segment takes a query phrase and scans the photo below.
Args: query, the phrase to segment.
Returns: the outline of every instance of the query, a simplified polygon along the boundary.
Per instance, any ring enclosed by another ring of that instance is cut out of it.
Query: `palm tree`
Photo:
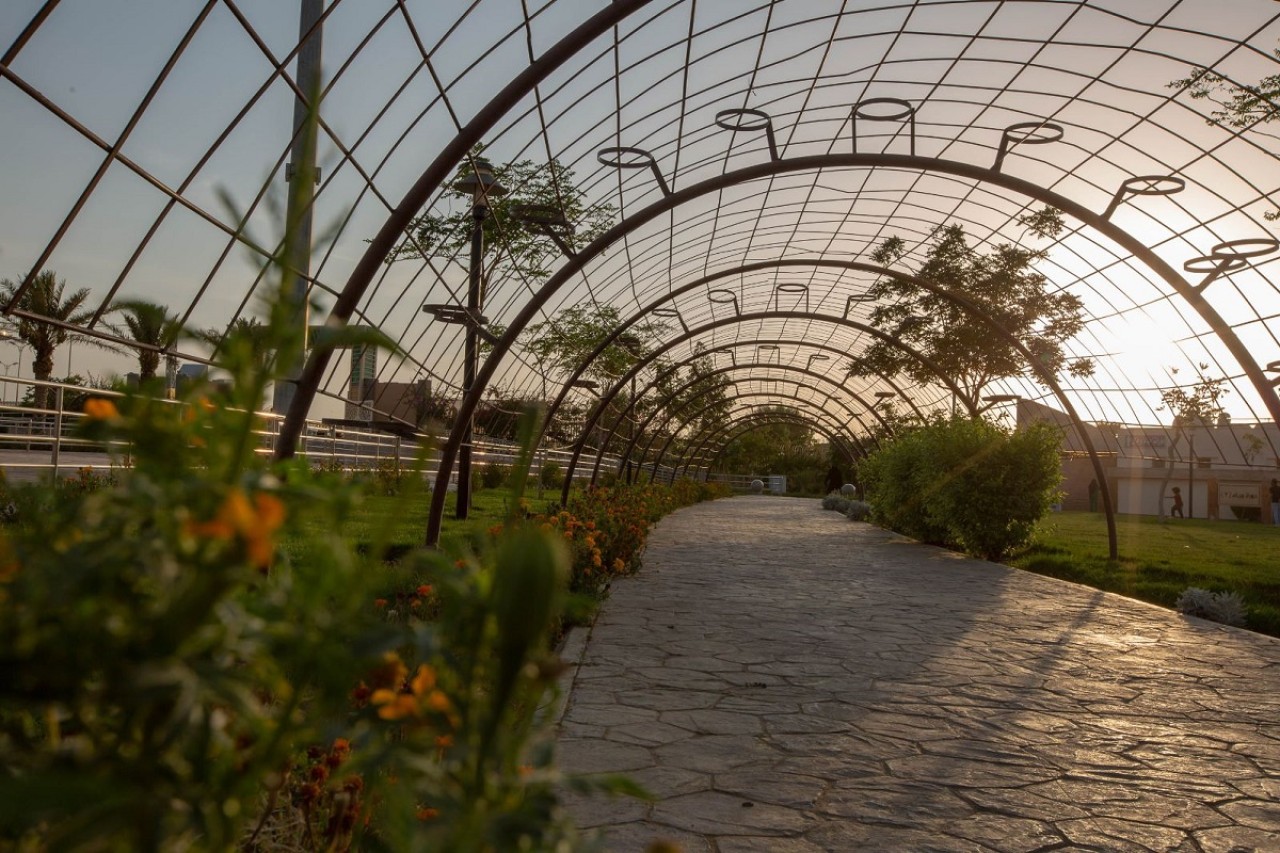
[[[29,314],[71,324],[83,324],[92,317],[93,312],[84,308],[90,292],[88,288],[81,288],[64,297],[65,279],[59,281],[54,270],[44,270],[34,278],[14,307]],[[19,338],[29,345],[33,352],[33,374],[38,381],[50,381],[54,367],[54,354],[58,346],[69,341],[97,341],[58,325],[30,317],[16,317],[16,330]],[[6,278],[0,283],[0,293],[6,302],[11,302],[21,286]],[[47,408],[49,388],[37,385],[34,401],[37,408]]]
[[[116,303],[111,310],[122,314],[123,327],[111,326],[114,333],[148,346],[138,348],[137,355],[139,366],[139,384],[145,383],[156,377],[162,353],[155,348],[162,349],[172,344],[181,330],[180,319],[165,306],[139,301],[126,301]],[[176,366],[176,357],[170,354],[165,356],[172,365]]]

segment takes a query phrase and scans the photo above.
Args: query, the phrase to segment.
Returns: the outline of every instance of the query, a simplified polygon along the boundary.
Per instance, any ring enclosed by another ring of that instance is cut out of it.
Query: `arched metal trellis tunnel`
[[[146,4],[15,0],[0,10],[0,101],[6,125],[0,256],[10,288],[3,313],[202,366],[215,358],[207,336],[134,341],[113,322],[115,306],[135,299],[160,303],[191,329],[221,331],[254,312],[271,279],[262,269],[282,238],[273,201],[307,165],[309,108],[315,107],[317,182],[289,196],[316,239],[309,264],[291,274],[289,292],[312,298],[312,324],[358,322],[381,329],[402,352],[359,361],[316,350],[273,400],[284,422],[277,454],[291,454],[308,418],[352,418],[372,405],[388,418],[407,417],[392,390],[430,381],[433,393],[471,410],[486,392],[543,401],[566,388],[568,376],[534,358],[521,331],[573,307],[643,318],[656,306],[683,329],[705,330],[685,343],[711,351],[745,341],[801,340],[826,347],[834,357],[813,363],[801,346],[781,345],[777,355],[866,397],[890,388],[924,412],[951,406],[944,382],[844,376],[844,364],[872,342],[869,252],[893,235],[906,241],[898,273],[918,269],[935,228],[955,222],[984,250],[1006,242],[1045,251],[1037,267],[1054,291],[1079,296],[1087,323],[1065,349],[1096,364],[1091,378],[1008,376],[991,391],[1023,397],[1027,413],[1077,422],[1082,436],[1112,435],[1100,452],[1122,459],[1125,487],[1137,490],[1172,425],[1160,394],[1202,371],[1228,388],[1221,422],[1203,425],[1199,446],[1225,478],[1269,479],[1280,459],[1275,228],[1275,104],[1262,98],[1250,113],[1230,114],[1230,95],[1279,72],[1280,9],[1270,0],[1238,0],[1227,14],[1208,0],[1005,2],[752,0],[744,3],[550,3],[311,0],[272,4],[209,0]],[[509,184],[505,189],[568,212],[579,234],[543,225],[538,237],[495,202],[482,251],[483,293],[471,284],[470,200],[450,189],[456,172],[472,168],[478,143]],[[43,271],[89,291],[81,311],[59,316],[24,299]],[[1041,203],[1063,212],[1068,230],[1053,242],[1036,242],[1019,221]],[[130,369],[129,354],[88,360],[83,347],[67,350],[67,374]],[[501,341],[483,365],[467,365],[465,340],[481,334]],[[458,428],[445,447],[444,476],[463,439]],[[422,214],[443,225],[420,233],[413,221]],[[853,319],[863,328],[820,321],[823,316]]]

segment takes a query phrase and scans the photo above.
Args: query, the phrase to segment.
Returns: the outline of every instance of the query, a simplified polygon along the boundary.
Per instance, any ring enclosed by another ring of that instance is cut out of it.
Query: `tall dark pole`
[[[481,285],[483,257],[483,223],[489,211],[483,202],[481,187],[477,187],[473,197],[473,226],[471,238],[470,274],[467,298],[467,309],[470,316],[465,338],[463,394],[469,393],[476,380],[478,353],[478,338],[474,326],[481,314]],[[459,462],[455,517],[459,519],[466,519],[470,509],[472,453],[474,419],[471,415],[466,422],[459,451]]]
[[[297,61],[296,83],[303,97],[296,97],[294,107],[294,135],[291,152],[291,160],[286,169],[286,180],[294,184],[288,194],[286,217],[289,242],[286,257],[290,267],[283,272],[286,278],[283,295],[292,309],[293,318],[305,337],[309,319],[308,303],[314,186],[318,179],[316,168],[316,121],[312,120],[312,111],[318,112],[317,99],[321,90],[322,18],[325,0],[301,0],[299,37],[302,42]],[[292,404],[306,352],[304,347],[292,364],[278,366],[282,374],[274,384],[272,411],[281,414],[287,412]]]

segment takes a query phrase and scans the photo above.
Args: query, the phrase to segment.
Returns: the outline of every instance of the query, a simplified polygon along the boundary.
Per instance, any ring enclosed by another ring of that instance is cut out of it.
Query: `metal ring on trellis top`
[[[1131,195],[1150,196],[1172,195],[1183,191],[1186,186],[1186,180],[1178,176],[1147,175],[1126,178],[1114,195],[1103,214],[1103,218],[1109,218],[1122,201]]]
[[[714,304],[728,304],[732,303],[736,314],[741,314],[741,310],[738,301],[737,294],[731,290],[725,289],[715,289],[708,292],[708,300]]]
[[[992,170],[999,171],[1008,152],[1016,145],[1032,145],[1045,144],[1060,141],[1064,135],[1064,129],[1061,125],[1047,121],[1031,121],[1012,124],[1004,129]]]
[[[720,110],[716,115],[715,124],[720,128],[735,132],[757,132],[763,130],[770,150],[771,159],[778,160],[779,156],[775,135],[770,115],[761,110],[748,108]],[[733,118],[741,119],[734,123]]]
[[[1280,249],[1280,241],[1273,238],[1265,237],[1261,238],[1246,238],[1222,242],[1213,247],[1209,257],[1223,259],[1250,259],[1271,254]]]
[[[791,294],[803,294],[806,310],[810,307],[809,296],[809,288],[807,285],[798,283],[781,283],[775,285],[774,292],[774,304],[778,305],[780,295],[784,293]]]
[[[598,163],[620,169],[636,169],[649,168],[657,180],[664,195],[670,197],[671,191],[653,155],[645,149],[632,146],[604,147],[597,152]],[[636,159],[627,159],[629,156]]]
[[[882,122],[909,120],[909,136],[910,152],[914,157],[916,129],[915,121],[916,109],[910,102],[894,97],[876,97],[858,101],[853,106],[851,112],[852,151],[858,154],[858,133],[857,124],[859,119]],[[883,114],[866,111],[868,107],[875,107],[888,104],[897,107],[899,111]]]
[[[683,318],[678,309],[671,307],[659,307],[652,310],[653,315],[659,317],[674,317],[685,332],[687,332],[689,328]]]
[[[1205,274],[1205,278],[1198,284],[1192,286],[1194,291],[1201,292],[1211,283],[1224,274],[1237,271],[1250,265],[1249,261],[1245,256],[1217,255],[1211,254],[1190,259],[1184,262],[1183,267],[1184,271]]]

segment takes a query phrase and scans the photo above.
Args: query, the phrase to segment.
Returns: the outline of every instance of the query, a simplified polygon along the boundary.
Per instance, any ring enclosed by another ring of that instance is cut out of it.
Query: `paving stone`
[[[884,851],[1163,850],[1178,853],[1276,853],[1280,817],[1280,641],[1182,616],[1143,603],[971,559],[822,512],[814,501],[749,496],[682,509],[656,526],[640,574],[617,582],[589,636],[559,735],[563,767],[576,772],[628,772],[656,796],[653,805],[622,800],[570,798],[565,805],[583,823],[607,827],[606,850],[641,851],[660,836],[693,853]]]
[[[654,759],[650,751],[642,747],[598,738],[581,738],[571,739],[561,738],[558,743],[557,759],[559,767],[567,772],[584,774],[597,773],[622,772],[653,766]]]
[[[829,781],[819,777],[767,768],[748,767],[715,775],[713,781],[716,790],[754,801],[795,808],[812,808],[829,785]]]
[[[712,790],[665,799],[653,805],[652,819],[656,822],[704,835],[738,835],[749,834],[766,836],[797,835],[813,822],[797,810],[749,800]]]
[[[599,834],[605,841],[604,849],[612,853],[646,853],[655,842],[664,842],[673,845],[683,853],[710,853],[711,849],[710,842],[702,836],[654,823],[643,821],[636,821],[627,823],[617,824],[597,830]]]

